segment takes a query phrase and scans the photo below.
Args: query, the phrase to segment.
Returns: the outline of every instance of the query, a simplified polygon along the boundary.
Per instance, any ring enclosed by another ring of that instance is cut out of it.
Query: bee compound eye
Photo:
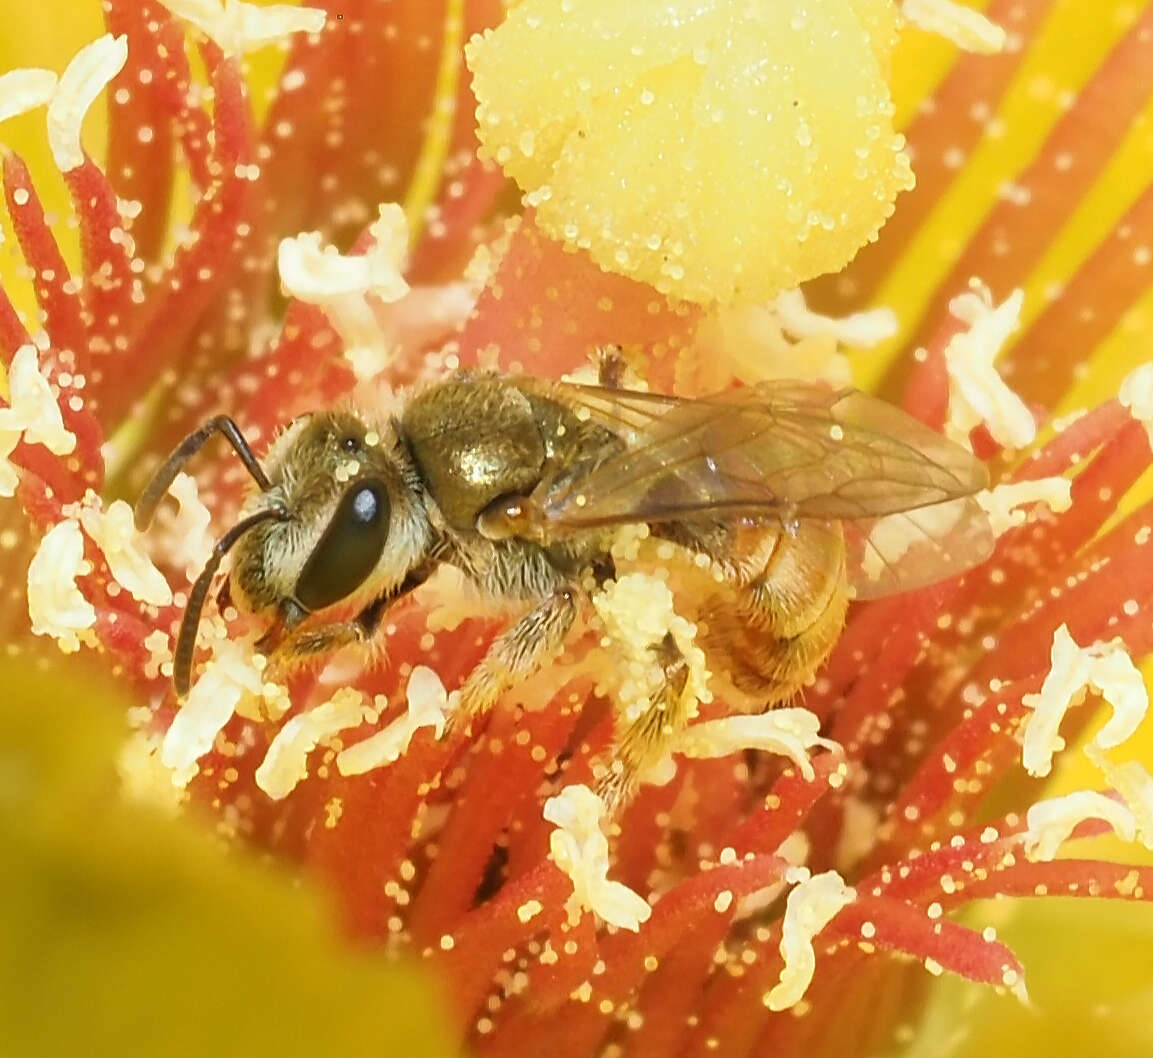
[[[379,560],[388,537],[390,518],[390,506],[386,489],[380,481],[354,481],[345,492],[319,541],[306,562],[296,583],[296,599],[309,610],[315,611],[336,603],[358,589],[372,572]]]

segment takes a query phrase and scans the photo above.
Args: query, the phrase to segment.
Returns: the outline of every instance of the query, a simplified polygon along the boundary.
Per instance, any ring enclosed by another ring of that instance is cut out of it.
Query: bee
[[[411,395],[395,415],[375,417],[349,409],[319,411],[293,420],[258,461],[232,420],[218,416],[184,441],[160,468],[135,506],[136,525],[143,531],[180,468],[215,434],[229,441],[256,483],[237,523],[222,536],[189,594],[173,659],[177,696],[189,691],[198,626],[211,585],[226,554],[232,554],[221,597],[263,622],[258,648],[277,672],[372,640],[390,606],[423,583],[442,563],[455,567],[486,597],[519,605],[523,612],[495,640],[462,685],[457,717],[470,723],[560,651],[593,587],[616,576],[612,546],[623,525],[647,525],[650,534],[709,564],[719,591],[699,609],[705,655],[764,709],[791,699],[812,677],[837,641],[851,599],[908,589],[965,571],[989,555],[993,536],[974,495],[988,484],[985,466],[971,454],[892,406],[859,391],[794,381],[770,381],[693,400],[621,388],[623,358],[614,348],[600,353],[598,386],[480,372],[460,372]],[[681,723],[673,705],[685,679],[685,659],[670,635],[652,651],[667,679],[645,716],[618,719],[611,796],[626,797],[653,750]]]

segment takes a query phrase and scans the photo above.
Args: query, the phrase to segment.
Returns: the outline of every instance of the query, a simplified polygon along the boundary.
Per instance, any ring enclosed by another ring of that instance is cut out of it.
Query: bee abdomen
[[[801,527],[794,536],[782,535],[763,572],[737,589],[735,596],[717,597],[706,607],[702,617],[707,626],[706,646],[716,665],[726,667],[731,682],[739,689],[761,699],[766,706],[777,705],[793,697],[811,678],[830,652],[843,629],[848,603],[844,542],[839,530],[822,524]]]

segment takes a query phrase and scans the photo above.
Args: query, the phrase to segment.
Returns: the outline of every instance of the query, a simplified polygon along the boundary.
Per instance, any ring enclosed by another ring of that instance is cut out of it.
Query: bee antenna
[[[243,519],[235,525],[216,543],[204,568],[192,587],[180,626],[173,661],[173,682],[178,698],[183,699],[190,689],[192,664],[195,652],[198,629],[205,601],[213,578],[223,558],[245,532],[256,524],[268,519],[287,520],[287,514],[279,509],[264,509]]]
[[[139,531],[144,531],[150,523],[159,504],[168,491],[174,479],[191,457],[196,454],[213,435],[219,433],[230,443],[248,471],[263,491],[270,490],[271,484],[235,422],[229,416],[221,415],[213,418],[198,430],[186,437],[161,465],[137,501],[134,510],[135,527]]]

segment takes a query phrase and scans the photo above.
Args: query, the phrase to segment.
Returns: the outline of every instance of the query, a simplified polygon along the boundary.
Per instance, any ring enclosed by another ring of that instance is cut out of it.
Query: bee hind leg
[[[611,760],[604,775],[598,780],[597,791],[612,816],[619,813],[633,797],[645,773],[664,760],[674,736],[683,730],[689,720],[690,703],[685,693],[689,674],[688,663],[670,632],[652,649],[662,669],[663,678],[641,713],[623,710],[618,713]]]

